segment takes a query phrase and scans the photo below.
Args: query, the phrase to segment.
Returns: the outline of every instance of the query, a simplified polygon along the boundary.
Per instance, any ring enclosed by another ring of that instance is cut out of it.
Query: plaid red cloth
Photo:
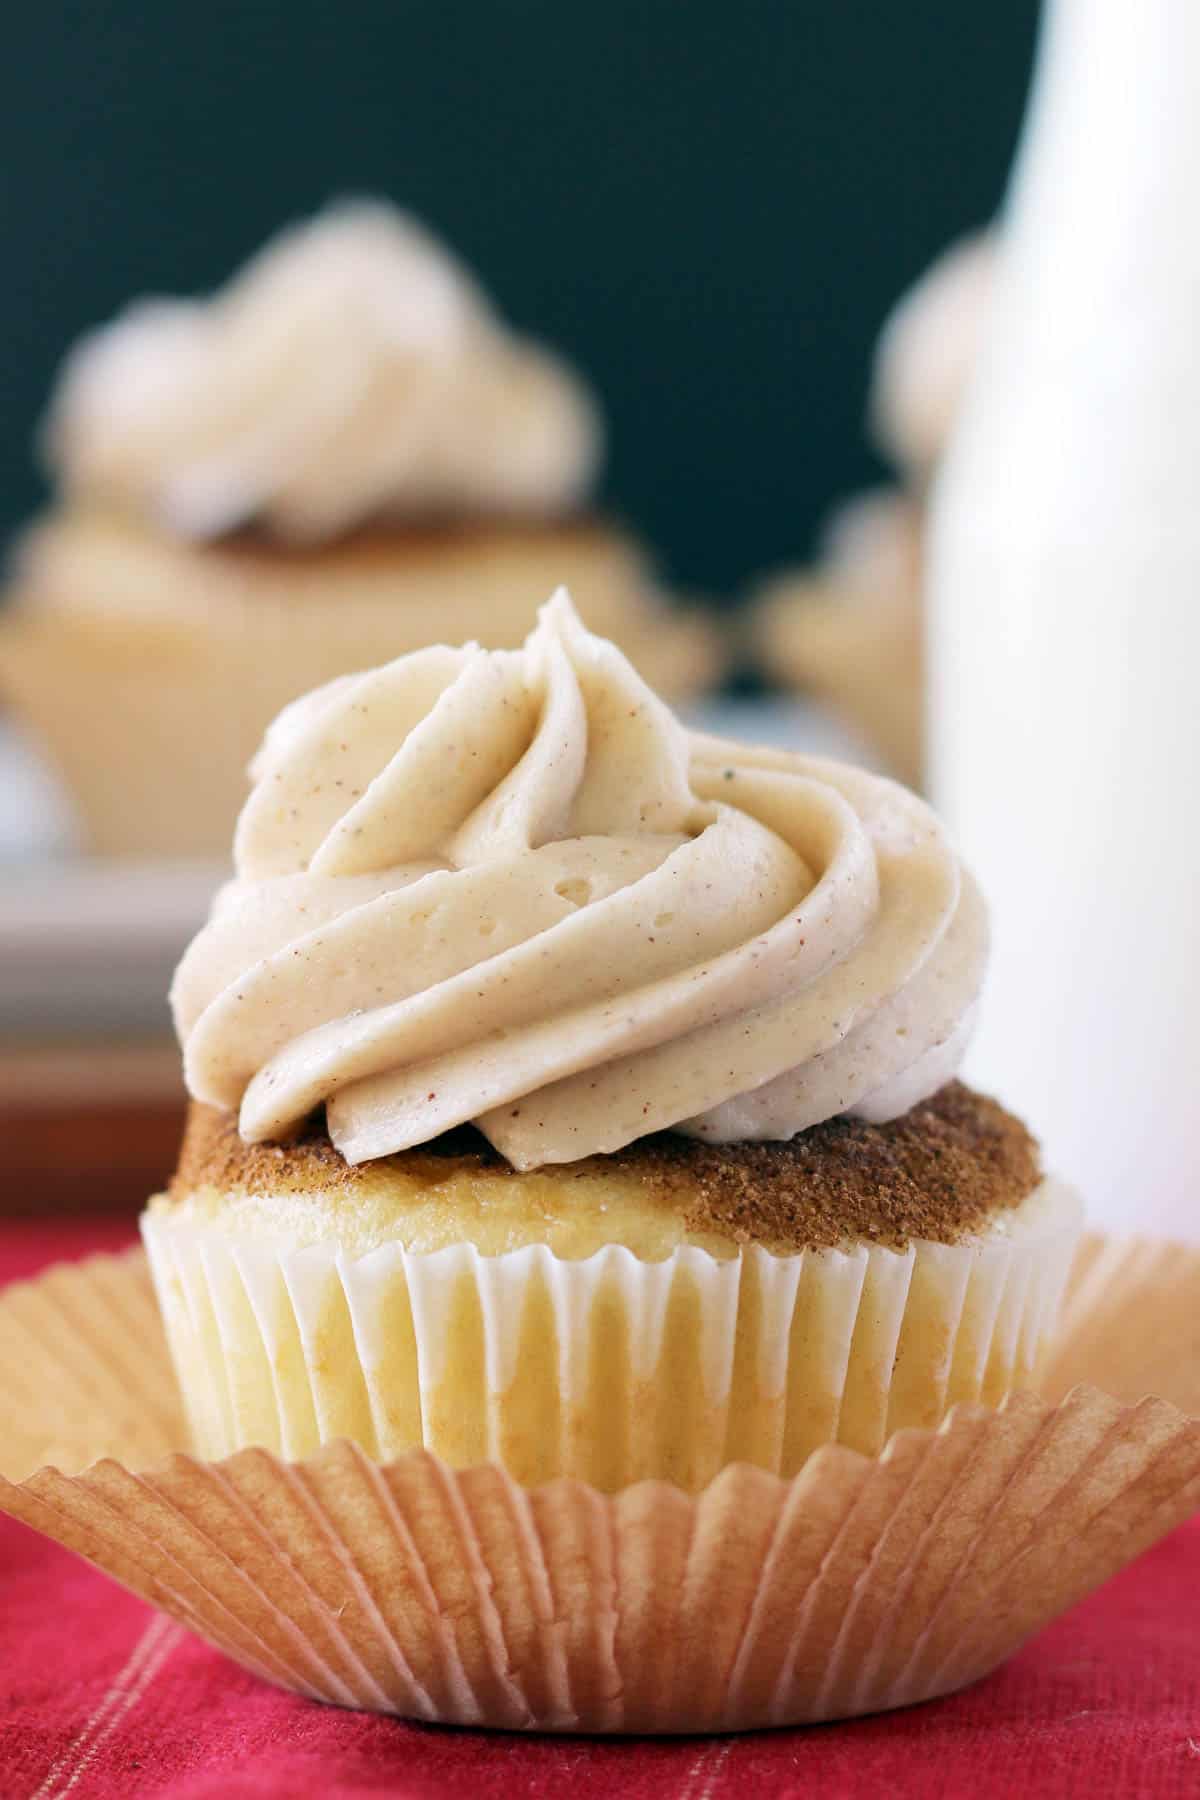
[[[747,1796],[957,1796],[1001,1800],[1017,1795],[1096,1800],[1096,1796],[1200,1796],[1200,1518],[1185,1527],[1046,1632],[996,1675],[961,1695],[899,1713],[841,1725],[722,1739],[615,1741],[529,1738],[415,1726],[319,1707],[266,1687],[66,1553],[13,1522],[0,1518],[0,1800],[158,1796],[176,1800],[287,1800],[470,1795],[470,1800],[534,1800],[569,1792],[574,1800],[620,1794],[630,1800],[740,1800]],[[128,1223],[0,1227],[0,1281],[33,1272],[41,1263],[98,1248],[115,1249],[133,1236]]]

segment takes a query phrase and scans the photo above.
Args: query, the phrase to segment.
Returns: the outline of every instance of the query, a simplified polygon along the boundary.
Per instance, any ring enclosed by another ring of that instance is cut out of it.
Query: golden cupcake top
[[[222,289],[206,300],[144,299],[81,341],[65,362],[44,432],[47,459],[68,493],[134,510],[185,537],[207,539],[253,523],[284,539],[319,542],[372,517],[553,516],[577,506],[597,471],[601,436],[596,408],[576,376],[552,354],[509,331],[468,271],[414,219],[381,203],[360,201],[335,207],[278,235]]]
[[[1002,1235],[1042,1180],[1038,1146],[1021,1123],[993,1100],[954,1080],[898,1120],[881,1125],[845,1117],[825,1121],[784,1144],[710,1144],[667,1131],[639,1140],[620,1153],[519,1174],[471,1127],[447,1133],[429,1146],[359,1165],[347,1164],[316,1117],[285,1147],[243,1142],[232,1114],[193,1103],[170,1193],[152,1202],[152,1213],[220,1221],[225,1230],[308,1244],[333,1236],[346,1249],[363,1254],[400,1237],[410,1250],[434,1251],[464,1240],[491,1256],[541,1241],[564,1257],[589,1256],[616,1240],[644,1259],[659,1259],[687,1243],[724,1257],[753,1242],[783,1254],[873,1242],[901,1252],[913,1241],[953,1243],[967,1237]]]
[[[839,1114],[881,1123],[905,1113],[951,1078],[966,1046],[986,959],[986,915],[975,887],[930,808],[894,783],[836,763],[689,734],[611,644],[588,633],[561,592],[519,652],[431,648],[323,688],[286,709],[266,736],[235,838],[236,873],[179,968],[171,996],[193,1097],[237,1114],[247,1142],[284,1139],[323,1104],[331,1143],[351,1165],[426,1143],[470,1121],[520,1170],[611,1152],[665,1129],[713,1143],[782,1140]]]

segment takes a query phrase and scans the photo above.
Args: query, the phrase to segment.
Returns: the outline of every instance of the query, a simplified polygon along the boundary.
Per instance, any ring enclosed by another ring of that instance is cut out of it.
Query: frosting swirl
[[[928,477],[947,447],[977,362],[987,327],[997,275],[998,247],[994,232],[981,232],[961,239],[946,250],[899,300],[883,326],[876,348],[869,403],[875,437],[883,450],[902,468],[919,477]]]
[[[206,301],[145,299],[81,341],[64,365],[43,436],[48,459],[68,489],[140,508],[180,535],[207,539],[255,520],[288,540],[320,540],[373,515],[556,514],[579,503],[595,472],[601,442],[597,414],[581,385],[559,360],[506,330],[467,271],[415,221],[378,203],[356,201],[279,234],[222,290]]]
[[[843,1111],[878,1121],[897,1116],[948,1080],[963,1053],[986,956],[986,919],[977,892],[928,806],[894,783],[835,763],[688,734],[611,644],[588,634],[560,590],[520,652],[431,648],[331,684],[285,709],[266,737],[235,838],[236,872],[178,969],[171,996],[192,1094],[240,1113],[241,1134],[253,1141],[284,1135],[322,1101],[333,1141],[353,1164],[414,1145],[472,1119],[518,1169],[610,1151],[667,1126],[714,1141],[785,1137]]]

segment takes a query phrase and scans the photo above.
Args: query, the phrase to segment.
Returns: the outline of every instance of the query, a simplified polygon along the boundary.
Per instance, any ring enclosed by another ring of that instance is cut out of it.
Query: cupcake
[[[508,330],[468,272],[415,221],[376,202],[342,205],[282,234],[216,295],[204,301],[142,301],[85,340],[67,357],[42,437],[60,500],[16,545],[8,614],[0,623],[0,686],[66,778],[89,846],[101,852],[213,853],[224,848],[249,756],[277,710],[318,683],[443,639],[517,648],[534,621],[529,599],[568,577],[590,624],[620,641],[641,668],[680,696],[705,686],[716,668],[713,638],[702,622],[667,608],[641,545],[590,509],[603,442],[595,403],[561,360]]]
[[[758,593],[752,627],[760,660],[776,679],[812,694],[839,711],[892,774],[918,788],[922,778],[923,651],[921,621],[922,521],[920,506],[901,491],[882,489],[858,496],[835,511],[824,529],[813,568],[785,573],[765,582]]]
[[[978,233],[950,247],[899,302],[883,326],[875,354],[868,408],[872,437],[900,474],[900,485],[857,496],[835,510],[822,535],[812,567],[775,574],[757,589],[751,630],[758,661],[773,678],[811,693],[839,708],[890,772],[913,786],[921,785],[923,756],[922,583],[926,496],[962,405],[986,326],[996,273],[997,247],[993,233]]]
[[[177,1175],[144,1214],[144,1236],[197,1451],[210,1458],[258,1444],[293,1459],[344,1436],[381,1461],[421,1445],[455,1468],[491,1460],[528,1485],[567,1473],[609,1492],[649,1476],[695,1491],[732,1461],[790,1474],[823,1443],[876,1451],[900,1427],[936,1424],[957,1400],[999,1400],[1036,1378],[1080,1223],[1075,1196],[1045,1174],[1021,1123],[958,1081],[988,952],[984,904],[931,811],[903,788],[847,766],[688,734],[613,645],[591,634],[560,592],[518,652],[431,648],[330,685],[288,707],[265,736],[235,836],[236,873],[181,963],[171,994],[192,1105]]]

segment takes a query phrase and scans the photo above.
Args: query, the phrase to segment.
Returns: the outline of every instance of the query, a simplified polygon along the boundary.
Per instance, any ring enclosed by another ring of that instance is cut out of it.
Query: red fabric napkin
[[[0,1518],[0,1797],[4,1800],[169,1796],[171,1800],[305,1800],[306,1796],[535,1800],[567,1793],[577,1800],[620,1794],[627,1800],[738,1800],[759,1795],[829,1800],[877,1794],[1005,1800],[1014,1795],[1097,1800],[1102,1796],[1200,1797],[1200,1518],[1186,1526],[1049,1629],[997,1674],[961,1695],[898,1713],[845,1724],[721,1739],[603,1741],[522,1737],[415,1726],[310,1704],[263,1685],[66,1553],[14,1522]],[[42,1262],[131,1239],[129,1224],[0,1228],[0,1280],[31,1272]]]

